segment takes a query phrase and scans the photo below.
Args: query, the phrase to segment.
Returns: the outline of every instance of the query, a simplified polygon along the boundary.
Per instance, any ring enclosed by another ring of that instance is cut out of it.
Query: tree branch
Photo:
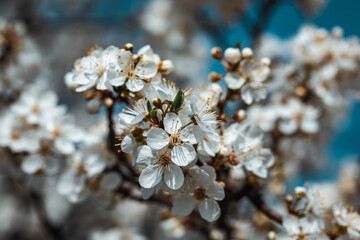
[[[253,192],[250,192],[246,195],[248,198],[257,209],[263,213],[270,219],[274,221],[279,224],[282,224],[282,216],[275,212],[267,206],[263,200],[261,195],[257,192],[255,191],[251,191]]]
[[[55,240],[62,240],[64,239],[63,234],[60,228],[51,223],[48,218],[47,215],[45,208],[45,204],[43,201],[42,196],[41,196],[33,191],[30,191],[28,195],[36,213],[42,225],[48,234]]]
[[[260,10],[258,14],[258,20],[253,24],[251,34],[251,42],[253,47],[257,45],[258,39],[261,35],[266,29],[267,26],[272,12],[278,3],[279,3],[283,0],[263,0],[262,3]]]
[[[130,163],[126,160],[124,156],[119,154],[115,146],[115,135],[113,117],[113,112],[114,106],[112,105],[108,107],[107,108],[108,130],[108,146],[109,150],[113,152],[116,156],[120,164],[124,165],[127,170],[131,176],[128,176],[123,172],[119,169],[117,169],[124,178],[129,180],[133,180],[136,175],[137,177],[137,174],[132,167]]]
[[[262,197],[259,191],[249,184],[245,184],[243,187],[232,196],[229,198],[234,201],[238,201],[244,197],[247,197],[253,205],[270,219],[274,221],[279,224],[282,224],[282,216],[279,214],[275,212],[267,206]]]

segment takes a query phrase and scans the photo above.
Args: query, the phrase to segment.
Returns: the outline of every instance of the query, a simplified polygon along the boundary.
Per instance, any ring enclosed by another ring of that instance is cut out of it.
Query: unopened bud
[[[242,57],[245,58],[252,58],[253,56],[253,50],[250,48],[244,48],[241,53]]]
[[[211,82],[217,82],[221,80],[222,79],[222,75],[218,74],[220,73],[215,72],[211,72],[208,77]]]
[[[315,38],[314,40],[319,43],[325,41],[328,36],[328,32],[324,29],[318,29],[316,33]]]
[[[276,240],[276,233],[274,231],[270,231],[267,235],[267,239],[270,240]]]
[[[125,50],[133,52],[134,46],[132,43],[126,43],[124,47]]]
[[[286,204],[291,205],[293,201],[293,197],[291,195],[287,195],[286,194],[285,199]]]
[[[222,60],[222,49],[219,47],[213,47],[211,50],[211,54],[214,59],[218,60]]]
[[[165,61],[161,61],[158,66],[159,70],[160,73],[165,74],[169,74],[174,70],[174,66],[171,60],[163,60]]]
[[[337,26],[338,27],[335,27],[333,28],[331,33],[334,38],[340,39],[343,35],[343,30],[342,28]]]
[[[294,190],[294,197],[297,199],[305,198],[307,195],[307,193],[306,188],[302,187],[296,187]]]
[[[297,86],[295,89],[295,94],[300,97],[303,97],[307,94],[307,90],[305,86],[300,85],[301,86]]]
[[[91,100],[87,102],[86,111],[90,114],[97,114],[99,112],[101,105],[101,103],[99,99],[91,99]]]
[[[220,230],[221,229],[213,229],[212,231],[211,229],[210,235],[210,239],[213,240],[222,240],[226,239],[226,234],[225,232]]]
[[[104,103],[105,106],[107,107],[111,107],[113,104],[113,100],[110,98],[105,98]]]
[[[241,109],[239,110],[238,110],[234,116],[233,115],[233,119],[237,122],[241,122],[243,121],[247,118],[247,114],[245,110]]]
[[[237,64],[240,60],[241,58],[241,54],[240,49],[236,48],[228,48],[225,50],[224,57],[225,55],[225,60],[229,63],[233,65]]]
[[[264,65],[269,67],[271,63],[271,59],[269,58],[261,58],[260,61],[260,63]]]
[[[157,98],[155,98],[152,102],[155,107],[159,109],[163,108],[162,107],[162,103],[161,99]]]

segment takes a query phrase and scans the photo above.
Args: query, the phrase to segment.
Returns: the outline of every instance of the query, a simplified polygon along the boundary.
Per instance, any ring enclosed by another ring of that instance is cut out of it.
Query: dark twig
[[[253,24],[251,34],[251,41],[253,48],[257,43],[261,34],[265,31],[272,13],[275,8],[282,0],[263,0],[258,14],[258,20]]]
[[[263,200],[262,196],[256,191],[252,191],[247,194],[248,199],[249,199],[256,208],[263,213],[270,219],[274,221],[279,224],[282,224],[282,216],[275,212],[267,206]]]
[[[42,196],[41,196],[33,191],[29,191],[29,197],[36,213],[42,225],[46,231],[51,237],[52,239],[57,240],[61,240],[65,239],[62,232],[60,227],[56,226],[49,221],[45,208],[45,204],[43,201]]]
[[[113,112],[114,106],[112,105],[107,108],[108,129],[108,147],[117,157],[120,164],[124,165],[128,172],[131,176],[127,176],[123,172],[119,170],[121,175],[125,178],[130,179],[128,180],[132,179],[137,175],[131,165],[123,155],[118,153],[116,148],[115,145],[115,135],[113,119]]]
[[[266,205],[258,189],[255,189],[252,185],[248,184],[245,184],[240,190],[236,192],[231,196],[230,195],[230,200],[234,201],[238,201],[242,199],[243,197],[247,197],[253,205],[270,219],[279,224],[282,224],[282,216],[275,212]]]

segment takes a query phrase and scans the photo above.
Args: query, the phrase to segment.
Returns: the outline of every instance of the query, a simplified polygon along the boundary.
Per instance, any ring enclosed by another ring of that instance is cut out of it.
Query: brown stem
[[[253,48],[257,43],[261,35],[266,29],[270,17],[272,12],[278,3],[279,3],[283,0],[263,0],[262,3],[260,10],[258,14],[258,20],[254,23],[252,27],[251,37]]]
[[[128,179],[132,179],[137,175],[131,165],[127,160],[123,154],[119,154],[115,146],[115,135],[113,119],[113,112],[114,106],[112,105],[107,108],[108,129],[108,148],[116,155],[118,160],[121,165],[124,165],[130,176],[128,176],[123,172],[119,170],[121,175],[126,178]]]
[[[244,197],[247,197],[253,205],[270,219],[279,224],[282,224],[282,216],[271,209],[267,206],[262,197],[258,189],[255,189],[252,185],[248,184],[245,184],[240,190],[233,194],[233,196],[229,197],[234,201],[238,201]]]
[[[29,197],[31,202],[38,217],[42,225],[48,234],[50,235],[52,239],[57,240],[62,240],[64,239],[63,234],[60,228],[51,223],[48,218],[47,215],[45,208],[45,205],[41,196],[33,191],[29,191]]]
[[[279,224],[282,224],[282,216],[275,212],[267,206],[263,199],[261,195],[258,191],[254,190],[255,191],[251,191],[246,194],[247,197],[256,208],[263,213],[270,219],[274,221]]]
[[[221,116],[224,112],[228,99],[229,101],[230,93],[230,92],[231,91],[227,90],[225,98],[219,101],[218,105],[219,111],[219,116]]]

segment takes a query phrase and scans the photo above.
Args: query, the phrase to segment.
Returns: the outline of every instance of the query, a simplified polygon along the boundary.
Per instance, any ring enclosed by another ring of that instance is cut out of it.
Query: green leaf
[[[156,124],[158,122],[157,111],[158,110],[154,109],[150,111],[150,117]]]
[[[151,104],[148,100],[147,103],[147,108],[148,112],[151,112],[152,109]]]
[[[175,112],[177,112],[175,111],[181,108],[184,101],[184,92],[181,90],[179,90],[175,97],[174,101],[171,107],[170,111]]]

